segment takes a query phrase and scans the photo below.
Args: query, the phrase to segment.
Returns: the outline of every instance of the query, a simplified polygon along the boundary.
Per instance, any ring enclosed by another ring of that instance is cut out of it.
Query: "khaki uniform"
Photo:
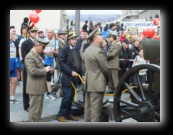
[[[40,55],[36,54],[32,49],[26,56],[25,59],[25,64],[27,72],[27,84],[26,93],[30,94],[29,95],[30,102],[29,113],[29,121],[32,122],[38,122],[40,121],[43,107],[43,101],[44,93],[48,92],[47,91],[46,79],[47,73],[44,66],[41,58]]]
[[[86,122],[100,122],[101,112],[104,94],[106,87],[106,83],[108,82],[109,76],[108,71],[109,73],[109,68],[106,56],[103,50],[97,45],[93,43],[91,43],[91,45],[85,50],[84,55],[84,59],[86,70],[86,75],[85,73],[86,78],[85,83],[85,90],[86,92],[85,97],[85,101],[84,118]]]
[[[83,56],[84,58],[83,54],[84,56],[84,46],[87,42],[87,39],[84,39],[82,42],[80,50],[80,54],[82,59],[82,68],[85,74],[85,69],[84,60]]]
[[[119,81],[118,75],[119,61],[119,56],[120,46],[117,42],[116,40],[115,43],[114,41],[108,49],[108,51],[107,58],[110,69],[110,77],[108,85],[109,90],[108,88],[109,93],[110,92],[113,92],[115,88],[116,88]]]

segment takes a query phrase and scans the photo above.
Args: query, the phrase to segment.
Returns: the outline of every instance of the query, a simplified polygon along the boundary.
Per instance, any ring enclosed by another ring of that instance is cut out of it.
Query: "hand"
[[[72,76],[77,76],[77,73],[74,71],[72,71]]]
[[[126,68],[127,72],[129,69],[130,68]]]
[[[52,67],[48,66],[46,67],[45,68],[46,72],[48,72],[52,69],[50,68]]]
[[[85,76],[82,76],[82,79],[85,80]]]
[[[55,51],[51,49],[49,52],[51,53],[49,54],[53,54],[54,52]]]
[[[23,59],[19,61],[22,61],[20,62],[24,64],[24,60]]]
[[[24,60],[22,59],[24,58],[20,57],[20,61]]]
[[[53,73],[54,73],[55,69],[52,69],[48,72]]]

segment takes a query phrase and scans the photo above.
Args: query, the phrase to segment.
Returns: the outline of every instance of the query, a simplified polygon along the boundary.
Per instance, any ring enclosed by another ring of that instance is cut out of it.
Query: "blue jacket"
[[[71,81],[72,81],[74,77],[73,78],[71,74],[75,66],[74,63],[74,59],[73,61],[72,55],[70,50],[70,46],[68,44],[62,48],[59,53],[58,56],[60,68],[60,72],[63,73],[62,76],[61,80],[61,84],[65,86],[69,86],[71,85]],[[84,76],[84,73],[82,69],[81,63],[82,61],[79,51],[75,48],[75,50],[76,50],[79,61],[80,68],[80,72],[77,74],[81,74],[79,75]]]

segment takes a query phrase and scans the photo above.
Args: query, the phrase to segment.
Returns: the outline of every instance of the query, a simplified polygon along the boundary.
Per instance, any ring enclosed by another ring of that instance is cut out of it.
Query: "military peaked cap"
[[[29,26],[28,29],[27,33],[28,32],[35,31],[39,31],[37,30],[39,29],[33,26]]]
[[[93,31],[89,34],[88,39],[90,39],[92,41],[94,38],[94,36],[99,35],[101,35],[99,31],[97,30],[99,29],[97,29]]]
[[[44,47],[46,47],[49,43],[50,41],[46,39],[41,39],[43,38],[36,37],[35,40],[36,44],[40,44]]]

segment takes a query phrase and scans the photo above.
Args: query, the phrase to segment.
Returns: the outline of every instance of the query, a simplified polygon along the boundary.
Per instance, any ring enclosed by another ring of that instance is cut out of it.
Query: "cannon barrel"
[[[150,60],[150,63],[155,64],[160,66],[160,40],[149,39],[145,39],[141,41],[142,46],[144,53],[144,59],[149,60]]]

